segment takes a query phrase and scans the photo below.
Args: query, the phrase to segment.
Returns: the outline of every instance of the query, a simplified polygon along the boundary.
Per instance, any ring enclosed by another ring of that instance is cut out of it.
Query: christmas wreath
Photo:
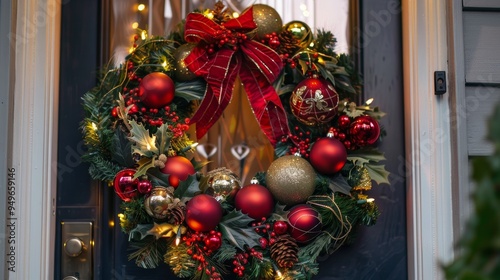
[[[388,183],[388,173],[380,162],[385,158],[375,147],[382,133],[377,120],[384,114],[367,104],[357,105],[360,81],[349,55],[334,53],[335,38],[329,31],[319,30],[314,35],[304,22],[294,21],[283,25],[277,12],[267,5],[255,4],[236,17],[218,2],[212,10],[189,14],[178,30],[167,37],[135,37],[134,48],[120,67],[105,69],[99,86],[92,89],[83,96],[85,115],[81,128],[87,149],[84,159],[90,163],[89,174],[94,178],[108,183],[122,200],[121,211],[118,215],[122,231],[129,236],[130,247],[134,250],[129,256],[139,267],[154,268],[163,260],[179,278],[218,279],[231,271],[239,277],[247,279],[309,279],[318,273],[317,257],[331,253],[350,240],[357,225],[374,225],[379,214],[375,202],[364,193],[372,187],[372,179],[378,183]],[[230,101],[236,79],[243,85],[258,123],[275,149],[275,158],[267,171],[258,173],[246,187],[230,169],[222,167],[202,173],[204,163],[193,159],[196,143],[186,132],[195,123],[198,140],[216,122]]]

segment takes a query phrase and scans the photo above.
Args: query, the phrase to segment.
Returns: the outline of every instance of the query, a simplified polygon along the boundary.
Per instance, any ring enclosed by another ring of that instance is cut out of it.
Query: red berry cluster
[[[246,252],[242,252],[238,253],[234,256],[232,264],[234,265],[233,272],[239,277],[243,277],[245,269],[245,265],[248,263],[248,259],[251,257],[257,258],[258,260],[262,260],[263,256],[263,254],[255,249],[253,248],[249,248]]]
[[[332,127],[330,131],[333,133],[333,137],[342,142],[347,150],[355,150],[357,147],[350,137],[349,133],[349,129],[351,122],[351,120],[349,116],[345,115],[340,115],[337,120],[337,125],[336,127]]]
[[[310,131],[302,132],[298,131],[300,130],[298,126],[295,127],[296,134],[294,135],[289,135],[289,137],[296,146],[290,148],[289,152],[290,154],[294,154],[298,153],[304,158],[308,158],[309,156],[310,144],[311,144],[310,135]],[[282,139],[282,141],[286,141],[286,139]]]
[[[221,275],[214,266],[210,265],[206,257],[211,254],[215,251],[219,249],[222,244],[222,233],[212,230],[208,234],[197,232],[190,232],[182,237],[182,241],[186,243],[190,248],[186,253],[191,256],[192,260],[198,261],[199,264],[197,268],[198,271],[203,271],[210,276],[210,279],[217,280],[221,279]]]
[[[124,94],[125,104],[127,107],[131,106],[128,113],[130,115],[137,121],[151,127],[159,127],[165,123],[169,123],[168,128],[174,133],[174,137],[181,137],[189,128],[190,118],[185,118],[182,123],[176,112],[168,105],[162,108],[148,108],[140,102],[138,86],[131,89],[124,88],[125,96]],[[111,115],[116,118],[118,117],[118,106],[111,109]]]
[[[267,238],[263,237],[259,239],[259,242],[262,248],[265,249],[270,245],[274,244],[276,241],[276,237],[284,234],[287,233],[288,229],[288,224],[284,221],[277,221],[271,226],[270,224],[266,224],[266,231],[268,234]]]
[[[221,26],[221,29],[217,30],[214,37],[214,43],[208,44],[205,47],[208,54],[212,54],[218,49],[224,47],[228,47],[236,51],[239,49],[238,44],[239,44],[248,39],[248,37],[246,34],[238,32],[234,32]]]
[[[267,45],[273,49],[275,49],[275,50],[279,47],[281,43],[279,37],[276,32],[272,32],[271,34],[267,34],[261,39],[261,43]]]

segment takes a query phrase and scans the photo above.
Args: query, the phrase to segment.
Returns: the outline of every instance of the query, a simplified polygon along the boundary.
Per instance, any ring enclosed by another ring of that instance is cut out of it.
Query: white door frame
[[[403,55],[404,75],[406,155],[408,161],[407,190],[409,279],[442,279],[440,262],[450,260],[453,256],[452,246],[454,233],[453,227],[450,129],[449,116],[449,93],[439,97],[434,95],[433,84],[433,72],[437,70],[447,70],[447,55],[446,2],[438,0],[402,1],[403,31]],[[13,156],[9,164],[16,169],[16,184],[20,186],[16,199],[19,209],[17,213],[19,223],[16,229],[16,260],[19,269],[7,279],[53,279],[54,259],[56,169],[51,168],[57,160],[57,118],[59,71],[60,14],[61,5],[60,0],[18,0],[17,5],[16,36],[18,43],[15,56],[15,77],[14,98],[12,146]]]
[[[53,279],[54,261],[56,182],[56,171],[54,167],[57,160],[57,139],[59,68],[60,20],[61,4],[60,0],[13,0],[13,28],[8,38],[13,49],[11,58],[15,62],[9,77],[14,89],[10,96],[14,101],[11,123],[13,128],[10,140],[12,156],[8,163],[9,168],[15,168],[15,210],[12,215],[14,226],[8,230],[8,235],[13,237],[14,243],[6,244],[7,254],[14,252],[13,262],[6,265],[7,279]],[[16,266],[11,270],[7,269],[11,266]]]

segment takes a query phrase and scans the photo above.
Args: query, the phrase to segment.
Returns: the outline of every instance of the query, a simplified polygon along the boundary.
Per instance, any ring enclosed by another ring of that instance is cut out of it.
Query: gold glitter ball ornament
[[[256,31],[256,40],[264,39],[265,35],[270,34],[274,32],[277,34],[281,33],[283,23],[281,18],[279,14],[275,9],[270,6],[263,4],[256,4],[252,6],[253,8],[253,20],[257,26]]]
[[[298,156],[287,155],[279,158],[272,162],[266,174],[266,183],[268,188],[278,202],[290,206],[305,202],[314,193],[315,187],[315,182],[316,174],[313,168],[308,161]]]
[[[291,21],[284,26],[284,30],[289,31],[293,36],[293,38],[297,40],[299,46],[303,49],[309,47],[309,46],[313,39],[313,35],[311,31],[311,28],[305,23],[301,21]]]
[[[174,51],[173,56],[174,54],[175,67],[174,74],[177,80],[182,81],[188,81],[192,80],[197,77],[195,74],[188,69],[184,61],[185,58],[189,55],[192,50],[196,45],[196,44],[187,43],[187,44],[182,45]]]

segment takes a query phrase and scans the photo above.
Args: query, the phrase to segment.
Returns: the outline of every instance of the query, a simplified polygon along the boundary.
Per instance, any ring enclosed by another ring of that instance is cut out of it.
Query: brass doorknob
[[[67,239],[64,244],[64,249],[67,255],[72,257],[76,257],[80,255],[83,252],[84,248],[84,244],[82,240],[76,237],[72,237],[72,238]]]

